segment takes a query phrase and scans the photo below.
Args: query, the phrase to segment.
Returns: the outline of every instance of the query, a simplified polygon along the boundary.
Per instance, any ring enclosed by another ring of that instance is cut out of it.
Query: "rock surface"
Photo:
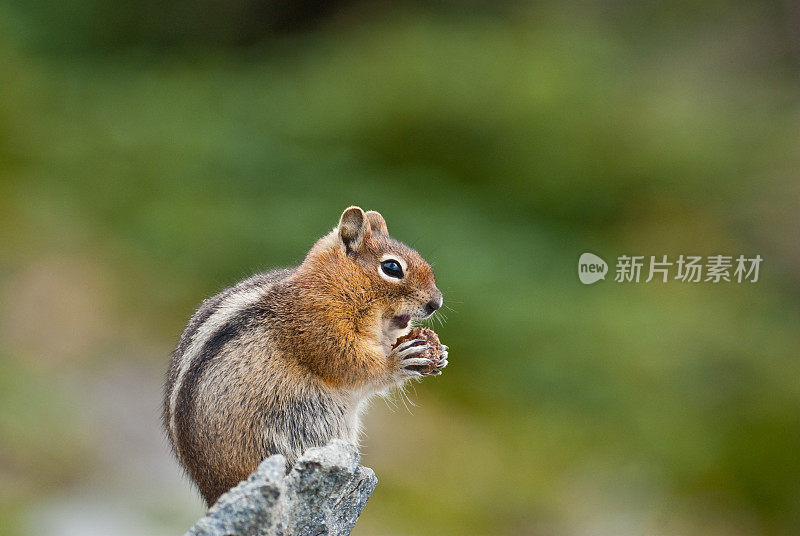
[[[223,495],[204,517],[187,532],[187,536],[345,536],[349,534],[377,483],[373,470],[359,465],[359,456],[355,447],[343,441],[335,439],[326,446],[307,450],[287,475],[285,458],[279,454],[265,459],[250,477]]]

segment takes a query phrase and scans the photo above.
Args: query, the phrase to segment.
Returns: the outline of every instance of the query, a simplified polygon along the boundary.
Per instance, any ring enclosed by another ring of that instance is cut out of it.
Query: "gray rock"
[[[223,495],[204,517],[187,532],[187,536],[346,536],[350,533],[377,483],[373,470],[359,465],[359,456],[354,446],[336,438],[326,446],[307,450],[290,471],[286,473],[287,463],[282,455],[268,457],[250,477]]]

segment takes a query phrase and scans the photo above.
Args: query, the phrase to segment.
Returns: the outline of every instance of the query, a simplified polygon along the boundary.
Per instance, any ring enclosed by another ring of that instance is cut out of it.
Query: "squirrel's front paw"
[[[435,360],[421,356],[433,348],[428,346],[426,340],[417,338],[405,341],[392,349],[391,355],[398,363],[400,370],[405,376],[412,377],[421,377],[425,375],[424,369],[435,368]]]
[[[440,375],[442,370],[447,364],[447,346],[439,345],[437,340],[435,344],[431,340],[422,338],[415,338],[410,340],[404,341],[393,349],[392,353],[399,363],[400,368],[404,375],[410,377],[421,377],[431,375]]]

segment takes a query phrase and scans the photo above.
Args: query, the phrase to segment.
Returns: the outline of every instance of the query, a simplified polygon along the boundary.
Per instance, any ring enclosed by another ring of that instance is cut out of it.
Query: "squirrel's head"
[[[380,313],[384,331],[404,330],[412,319],[423,319],[432,315],[443,303],[443,297],[436,285],[432,269],[419,253],[402,243],[390,237],[385,220],[377,211],[363,211],[360,207],[351,206],[344,211],[336,228],[328,235],[318,241],[303,264],[304,270],[315,270],[336,289],[339,296],[354,303],[366,316],[375,310]]]

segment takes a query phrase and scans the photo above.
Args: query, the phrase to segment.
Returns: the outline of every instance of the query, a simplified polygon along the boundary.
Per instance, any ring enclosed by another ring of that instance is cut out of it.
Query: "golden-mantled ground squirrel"
[[[223,493],[251,474],[265,457],[280,452],[292,464],[306,448],[325,445],[333,437],[357,443],[360,427],[360,414],[368,397],[423,375],[420,369],[439,374],[447,364],[447,346],[443,346],[438,361],[419,357],[428,347],[423,339],[408,340],[393,348],[395,341],[409,331],[409,321],[430,317],[444,302],[429,264],[414,250],[390,237],[382,215],[353,206],[345,210],[335,230],[317,241],[299,266],[258,274],[204,301],[185,329],[174,352],[166,381],[163,418],[174,452],[210,506]]]

